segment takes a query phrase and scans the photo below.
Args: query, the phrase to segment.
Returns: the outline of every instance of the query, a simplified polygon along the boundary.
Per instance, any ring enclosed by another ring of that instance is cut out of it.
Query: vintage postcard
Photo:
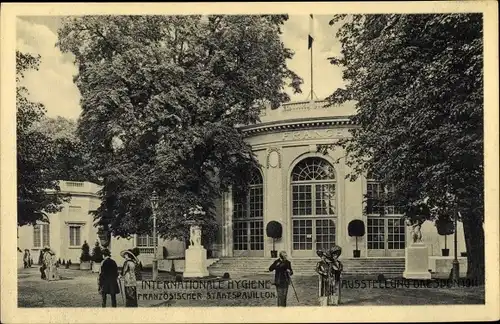
[[[1,213],[1,320],[6,323],[301,322],[413,322],[499,319],[498,118],[498,4],[493,1],[440,1],[432,2],[264,3],[88,4],[2,4]]]

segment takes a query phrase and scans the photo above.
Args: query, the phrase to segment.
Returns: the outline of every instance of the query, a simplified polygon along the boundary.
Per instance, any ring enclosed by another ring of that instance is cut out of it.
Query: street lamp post
[[[459,272],[459,263],[457,253],[457,220],[460,215],[460,212],[457,212],[457,215],[455,215],[454,220],[454,258],[452,266],[453,280],[459,280],[460,277]]]
[[[156,224],[156,212],[158,205],[158,196],[156,192],[157,191],[153,191],[151,198],[152,211],[153,217],[153,238],[154,254],[152,264],[152,281],[156,281],[158,274],[158,270],[157,249],[157,245]]]

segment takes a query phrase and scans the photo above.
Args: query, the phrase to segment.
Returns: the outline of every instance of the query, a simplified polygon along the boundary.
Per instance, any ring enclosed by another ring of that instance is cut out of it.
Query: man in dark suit
[[[277,291],[277,305],[282,307],[286,307],[287,299],[288,288],[290,284],[290,276],[293,275],[293,271],[291,267],[291,262],[287,259],[287,255],[285,251],[281,251],[279,254],[279,258],[269,267],[269,271],[275,271],[275,284]]]
[[[115,261],[110,258],[111,255],[109,249],[104,249],[102,252],[104,259],[101,264],[101,267],[99,277],[99,291],[102,296],[102,307],[106,307],[107,294],[111,295],[112,307],[117,307],[116,296],[120,291],[117,280],[119,275],[118,267]]]

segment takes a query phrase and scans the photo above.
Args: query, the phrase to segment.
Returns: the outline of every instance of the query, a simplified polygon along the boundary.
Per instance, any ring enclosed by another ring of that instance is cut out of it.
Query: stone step
[[[388,277],[401,277],[405,267],[405,262],[404,258],[370,258],[360,259],[346,258],[341,260],[344,266],[343,276],[370,276],[375,277],[381,274]],[[260,257],[226,257],[220,259],[209,267],[209,272],[214,275],[222,275],[227,271],[231,276],[259,274],[270,274],[268,270],[269,265],[275,260],[274,258]],[[294,258],[290,259],[295,275],[316,275],[315,266],[319,259],[310,257],[312,258]]]

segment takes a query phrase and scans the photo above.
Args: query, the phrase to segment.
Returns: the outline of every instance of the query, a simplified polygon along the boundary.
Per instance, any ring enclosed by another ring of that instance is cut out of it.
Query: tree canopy
[[[60,193],[59,184],[54,174],[55,157],[53,144],[51,138],[33,126],[41,120],[45,113],[45,109],[42,104],[30,101],[28,89],[22,85],[22,80],[26,71],[32,69],[38,69],[40,57],[16,51],[16,94],[17,124],[16,128],[17,142],[17,202],[18,214],[17,221],[18,225],[34,224],[38,221],[48,221],[48,214],[59,211],[66,197]]]
[[[90,152],[86,143],[80,140],[77,133],[77,121],[59,116],[54,118],[43,116],[38,122],[33,125],[34,129],[48,137],[51,141],[54,158],[55,158],[52,166],[53,174],[53,178],[57,180],[74,181],[85,181],[98,182],[94,173],[90,167]]]
[[[426,206],[430,212],[425,214],[428,218],[455,217],[461,212],[468,255],[468,275],[480,279],[484,278],[484,233],[482,225],[484,217],[483,119],[483,28],[481,14],[396,14],[392,15],[338,15],[330,23],[342,22],[337,34],[342,46],[342,56],[331,59],[332,64],[344,66],[343,78],[348,82],[345,88],[336,90],[328,99],[332,105],[351,100],[356,100],[357,114],[352,118],[358,126],[351,130],[352,137],[340,143],[347,153],[346,161],[352,168],[351,179],[370,172],[384,185],[394,186],[394,190],[387,199],[411,212],[417,206]]]
[[[244,186],[248,180],[250,168],[258,166],[250,146],[243,141],[243,136],[236,126],[257,122],[262,104],[267,103],[275,108],[289,99],[283,89],[287,81],[298,92],[301,79],[286,66],[286,61],[294,54],[280,41],[281,26],[288,16],[247,16],[218,15],[214,16],[92,16],[67,18],[60,29],[58,45],[62,51],[74,53],[79,70],[75,80],[82,96],[82,113],[78,128],[82,141],[89,143],[92,168],[102,181],[102,204],[95,214],[98,224],[108,227],[114,235],[125,236],[135,233],[147,233],[151,227],[151,209],[149,198],[154,189],[160,197],[158,212],[158,229],[163,237],[181,237],[186,235],[186,226],[183,216],[190,207],[201,206],[207,213],[197,221],[208,229],[214,226],[214,202],[229,185]]]

